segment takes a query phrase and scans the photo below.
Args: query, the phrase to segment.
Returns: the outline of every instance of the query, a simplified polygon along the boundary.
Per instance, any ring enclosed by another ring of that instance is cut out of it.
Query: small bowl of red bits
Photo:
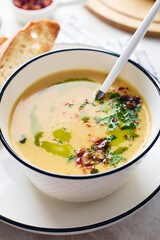
[[[44,19],[48,19],[52,18],[54,9],[56,5],[56,0],[11,0],[11,3],[13,11],[17,20],[22,23],[25,23],[30,21],[34,21]]]

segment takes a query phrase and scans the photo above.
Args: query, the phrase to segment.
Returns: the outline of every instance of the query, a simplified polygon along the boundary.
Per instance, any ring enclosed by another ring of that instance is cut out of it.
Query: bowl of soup
[[[79,202],[91,201],[102,198],[112,193],[124,183],[142,160],[145,161],[145,156],[150,150],[160,135],[160,110],[158,106],[160,89],[154,77],[146,70],[138,64],[129,60],[104,97],[99,101],[94,100],[96,93],[119,56],[113,53],[94,49],[75,48],[54,51],[39,56],[29,61],[16,70],[3,86],[0,97],[1,98],[0,111],[1,141],[13,157],[13,161],[17,161],[22,165],[29,180],[39,189],[50,196],[66,201]],[[154,159],[151,159],[153,165]]]

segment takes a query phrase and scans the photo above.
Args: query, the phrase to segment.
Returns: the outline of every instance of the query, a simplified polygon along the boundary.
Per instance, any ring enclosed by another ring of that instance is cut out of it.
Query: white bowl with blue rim
[[[154,77],[146,70],[141,66],[133,61],[129,60],[123,69],[120,74],[121,77],[128,80],[132,85],[136,87],[146,100],[151,112],[152,121],[151,132],[149,139],[143,151],[133,159],[122,166],[116,168],[107,172],[90,175],[80,176],[57,174],[40,169],[27,162],[15,152],[9,137],[8,126],[10,112],[17,98],[24,90],[38,79],[51,73],[68,69],[87,68],[102,71],[109,72],[117,59],[119,55],[109,52],[87,48],[75,48],[71,49],[67,49],[59,50],[43,54],[29,61],[16,70],[9,78],[4,85],[1,91],[0,96],[1,103],[0,104],[0,126],[1,128],[0,133],[1,141],[5,147],[13,157],[14,161],[18,161],[24,168],[24,172],[33,184],[43,192],[55,198],[67,201],[80,202],[91,201],[102,198],[110,194],[120,187],[128,178],[136,168],[141,161],[145,161],[145,156],[151,149],[160,135],[160,110],[159,106],[160,96],[160,89]],[[154,164],[154,159],[151,159],[151,164]]]

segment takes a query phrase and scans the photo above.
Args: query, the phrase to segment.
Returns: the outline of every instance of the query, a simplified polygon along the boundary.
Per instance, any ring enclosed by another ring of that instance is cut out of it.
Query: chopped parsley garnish
[[[139,112],[142,106],[141,106],[137,104],[141,103],[141,99],[139,97],[133,96],[120,96],[120,94],[118,93],[109,93],[109,96],[112,101],[110,104],[110,108],[111,106],[113,110],[113,114],[110,115],[102,118],[96,117],[94,119],[96,122],[101,124],[102,123],[107,125],[108,127],[108,131],[112,131],[116,129],[118,126],[122,129],[120,130],[129,129],[135,129],[138,124],[139,126],[139,122],[140,120],[138,116],[138,112]],[[103,108],[101,111],[105,112],[105,110]]]
[[[99,117],[95,117],[94,119],[96,123],[100,123],[101,122],[101,118]]]
[[[92,146],[91,144],[91,151],[96,152],[94,143]]]
[[[108,131],[112,131],[116,129],[119,124],[119,122],[117,118],[116,114],[112,114],[114,115],[107,116],[109,117],[101,118],[101,122],[102,122],[108,125]]]
[[[27,139],[25,135],[22,134],[19,140],[20,143],[23,144],[25,143]]]
[[[111,135],[106,138],[104,139],[107,140],[110,142],[114,140],[114,139],[118,139],[117,138],[115,135]]]
[[[96,104],[94,102],[90,103],[94,106],[96,106]]]
[[[104,105],[104,101],[101,99],[102,100],[98,100],[97,102],[102,105],[103,103]]]
[[[127,158],[123,158],[117,154],[113,154],[115,155],[111,155],[110,160],[109,159],[110,164],[114,166],[115,168],[117,164],[121,161],[125,161],[126,159]]]
[[[94,139],[94,144],[91,145],[90,148],[83,148],[79,150],[78,151],[74,150],[75,154],[74,155],[70,155],[67,159],[67,163],[70,163],[74,159],[78,167],[82,167],[83,170],[88,169],[90,169],[90,174],[94,174],[100,172],[94,167],[100,163],[105,164],[106,166],[109,164],[113,166],[114,168],[121,160],[123,161],[127,159],[122,157],[121,158],[120,154],[128,149],[127,147],[119,148],[116,151],[112,152],[110,150],[110,142],[117,138],[115,137],[117,136],[111,135],[106,138]]]
[[[137,125],[138,124],[136,124],[133,122],[127,121],[129,122],[126,121],[121,128],[121,130],[128,129],[135,129]]]
[[[141,106],[136,106],[134,110],[137,112],[140,112]]]
[[[86,101],[84,104],[83,102],[80,106],[80,109],[83,109],[88,103]]]
[[[114,93],[110,92],[109,95],[110,99],[116,98],[120,96],[120,94],[118,92]]]
[[[90,174],[95,174],[99,172],[98,169],[92,169],[90,172]]]
[[[75,157],[75,155],[70,155],[67,159],[67,163],[70,163]]]
[[[69,102],[68,107],[71,107],[75,104],[70,104]]]
[[[78,167],[82,167],[84,173],[85,169],[90,169],[90,174],[95,174],[99,172],[96,166],[100,163],[108,166],[108,164],[113,167],[116,167],[119,162],[127,159],[120,155],[128,150],[131,145],[129,143],[127,147],[119,146],[120,143],[126,140],[133,140],[139,136],[135,131],[136,127],[140,125],[140,120],[138,114],[142,106],[140,105],[141,99],[137,96],[120,95],[118,92],[109,93],[110,102],[104,102],[103,100],[97,101],[97,103],[92,102],[91,105],[95,107],[101,104],[99,112],[108,113],[102,117],[96,116],[95,115],[94,120],[98,125],[106,126],[108,131],[113,131],[111,135],[107,137],[103,138],[95,138],[91,139],[92,143],[89,148],[83,148],[78,150],[74,150],[74,153],[67,158],[67,164],[73,160],[74,160],[77,166]],[[89,103],[87,99],[79,108],[80,112],[80,119],[85,122],[86,122],[90,119],[86,112],[82,109]],[[112,150],[112,146],[117,146],[117,149]],[[108,112],[112,113],[109,116]],[[118,135],[120,131],[120,136]]]

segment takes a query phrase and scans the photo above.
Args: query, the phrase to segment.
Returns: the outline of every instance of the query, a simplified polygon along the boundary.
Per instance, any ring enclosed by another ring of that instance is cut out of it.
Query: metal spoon
[[[100,89],[95,98],[96,100],[100,100],[105,94],[113,82],[116,78],[123,67],[132,53],[134,49],[135,49],[137,45],[144,36],[148,29],[150,25],[154,19],[157,13],[160,9],[160,0],[157,0],[152,7],[149,12],[144,19],[141,24],[136,31],[130,40],[126,47],[124,51],[118,59],[117,61],[106,78],[103,84]]]

